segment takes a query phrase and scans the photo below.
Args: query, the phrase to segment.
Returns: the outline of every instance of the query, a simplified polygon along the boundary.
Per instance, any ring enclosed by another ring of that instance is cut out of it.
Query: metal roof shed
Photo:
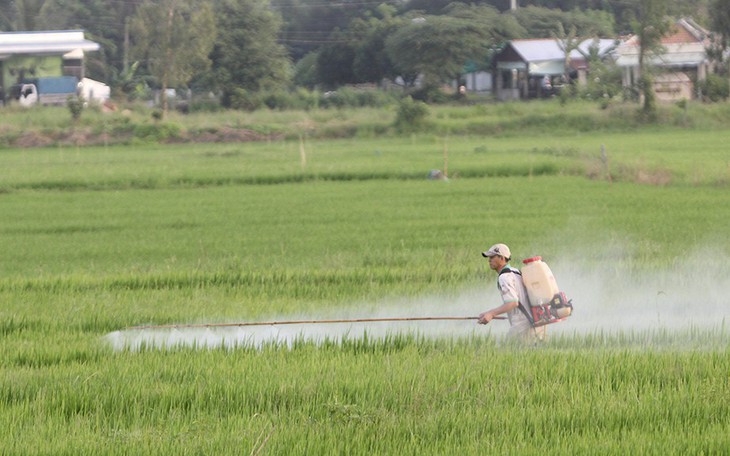
[[[79,55],[78,51],[86,52],[99,50],[100,46],[98,43],[85,39],[83,30],[68,30],[63,31],[18,32],[0,32],[0,60],[3,60],[12,55],[25,54],[55,55],[60,54],[73,53],[73,58]]]
[[[504,100],[508,99],[527,98],[533,91],[531,87],[536,79],[546,76],[551,77],[563,75],[565,71],[565,51],[559,41],[553,38],[546,39],[523,39],[510,41],[507,45],[495,58],[497,97]],[[585,39],[579,43],[578,48],[570,52],[570,69],[579,72],[579,80],[583,80],[582,73],[586,72],[588,66],[585,56],[590,53],[591,48],[595,47],[597,55],[601,57],[606,55],[615,47],[616,41],[611,39]]]
[[[85,77],[84,72],[84,53],[100,50],[100,45],[93,41],[85,39],[83,30],[60,30],[58,31],[12,32],[0,32],[0,101],[4,101],[10,87],[28,78],[33,78],[67,76],[74,76],[80,80]]]

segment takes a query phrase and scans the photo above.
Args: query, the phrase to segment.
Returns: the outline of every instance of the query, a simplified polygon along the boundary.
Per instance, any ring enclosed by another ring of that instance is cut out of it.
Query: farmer
[[[511,254],[510,249],[504,244],[495,244],[481,255],[488,259],[490,268],[499,274],[497,284],[503,301],[502,305],[480,314],[478,322],[482,324],[487,324],[496,316],[506,313],[511,326],[507,336],[521,339],[527,342],[536,342],[544,339],[545,333],[545,327],[535,328],[526,315],[529,305],[527,294],[522,278],[518,270],[510,266]]]

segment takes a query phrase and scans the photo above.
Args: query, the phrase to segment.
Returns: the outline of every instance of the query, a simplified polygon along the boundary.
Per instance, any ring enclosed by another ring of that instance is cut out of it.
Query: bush
[[[452,97],[438,87],[431,85],[426,85],[411,92],[411,95],[414,100],[438,104],[446,103],[452,101]]]
[[[615,66],[609,66],[601,64],[597,64],[592,70],[586,81],[586,85],[581,90],[579,95],[583,98],[593,100],[599,100],[612,99],[618,96],[622,93],[622,83],[621,72],[619,68]]]
[[[253,111],[266,107],[273,110],[309,110],[319,108],[348,108],[371,107],[382,107],[391,104],[394,100],[394,96],[388,92],[375,88],[359,88],[343,87],[335,91],[322,93],[301,88],[294,91],[282,90],[284,89],[258,92],[250,92],[240,88],[233,89],[223,95],[222,105],[235,109]]]
[[[709,74],[704,81],[702,81],[698,84],[704,101],[708,101],[715,102],[727,100],[730,96],[730,84],[727,78],[716,74]]]
[[[318,92],[307,90],[303,88],[298,88],[295,93],[294,97],[297,103],[297,107],[301,109],[308,110],[315,109],[319,107],[320,95]]]
[[[335,97],[338,101],[339,107],[360,107],[360,101],[358,91],[354,89],[346,87],[341,87],[343,88],[338,89]]]
[[[286,110],[310,110],[316,108],[319,104],[319,96],[316,92],[312,92],[301,88],[295,91],[281,90],[274,90],[261,93],[260,95],[264,105],[270,109],[283,111]]]
[[[182,129],[179,125],[170,123],[159,123],[149,124],[135,125],[133,132],[135,138],[145,140],[145,141],[156,142],[167,140],[167,139],[179,137],[180,133]]]
[[[568,85],[561,90],[560,90],[558,95],[559,99],[559,102],[561,106],[565,106],[570,98],[572,98],[572,91]]]
[[[319,105],[325,108],[345,108],[345,100],[346,98],[336,91],[329,91],[322,94],[319,101]]]
[[[345,87],[337,90],[335,96],[337,99],[337,104],[342,107],[351,107],[355,108],[364,107],[380,107],[385,106],[394,101],[393,97],[388,92],[375,88],[357,88]]]
[[[283,90],[274,90],[266,92],[260,94],[260,98],[265,106],[273,110],[283,110],[295,108],[297,104],[295,96],[287,91]]]
[[[193,101],[189,106],[189,113],[200,112],[219,112],[223,110],[223,106],[221,104],[218,100],[206,99],[208,100],[201,100]]]
[[[75,97],[69,96],[66,103],[73,120],[76,121],[80,118],[82,112],[83,112],[85,102],[82,96]]]
[[[421,128],[425,125],[427,116],[429,115],[429,110],[427,105],[421,101],[415,101],[409,96],[401,100],[399,104],[394,127],[401,132],[415,131]]]
[[[242,88],[234,88],[225,98],[229,107],[233,109],[252,111],[259,109],[263,104],[261,98],[255,93],[246,90]]]

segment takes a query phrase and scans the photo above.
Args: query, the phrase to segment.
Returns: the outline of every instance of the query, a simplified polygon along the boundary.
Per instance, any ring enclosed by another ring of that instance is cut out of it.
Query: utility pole
[[[128,70],[129,64],[129,16],[126,16],[124,22],[124,30],[123,53],[123,65],[122,65],[124,73]]]
[[[513,11],[517,9],[517,0],[511,0],[511,8],[509,9],[513,10]]]
[[[167,20],[167,27],[165,31],[165,45],[166,47],[164,61],[165,68],[163,71],[161,81],[161,93],[162,109],[163,115],[166,115],[168,110],[168,103],[167,92],[170,73],[170,68],[173,64],[174,54],[172,47],[172,31],[174,23],[175,11],[177,4],[174,0],[168,5]]]

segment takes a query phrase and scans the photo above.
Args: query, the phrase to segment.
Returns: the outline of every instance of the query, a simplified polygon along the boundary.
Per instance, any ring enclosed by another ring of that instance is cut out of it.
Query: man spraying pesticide
[[[535,342],[544,340],[546,332],[545,325],[561,321],[572,313],[572,304],[559,289],[550,269],[538,256],[523,261],[524,265],[522,272],[510,266],[511,254],[509,247],[504,244],[495,244],[481,255],[489,259],[489,268],[498,273],[497,285],[503,301],[503,305],[479,314],[479,324],[487,324],[501,314],[507,314],[511,327],[507,336],[521,339],[527,342]]]
[[[495,319],[506,319],[500,315],[506,313],[511,325],[508,335],[528,341],[536,342],[545,338],[545,325],[561,321],[572,313],[572,305],[559,290],[550,269],[538,256],[523,261],[525,264],[521,272],[509,265],[511,254],[509,248],[503,244],[495,244],[487,251],[481,254],[489,260],[490,268],[498,272],[498,286],[503,302],[501,306],[487,311],[477,316],[421,316],[399,317],[371,317],[331,319],[314,319],[204,323],[154,324],[131,326],[121,332],[130,331],[134,341],[139,340],[139,333],[148,330],[174,330],[178,331],[182,329],[265,326],[386,322],[457,320],[476,320],[481,324],[486,324]],[[118,340],[121,333],[117,332],[114,340]],[[121,347],[126,343],[123,333]]]

